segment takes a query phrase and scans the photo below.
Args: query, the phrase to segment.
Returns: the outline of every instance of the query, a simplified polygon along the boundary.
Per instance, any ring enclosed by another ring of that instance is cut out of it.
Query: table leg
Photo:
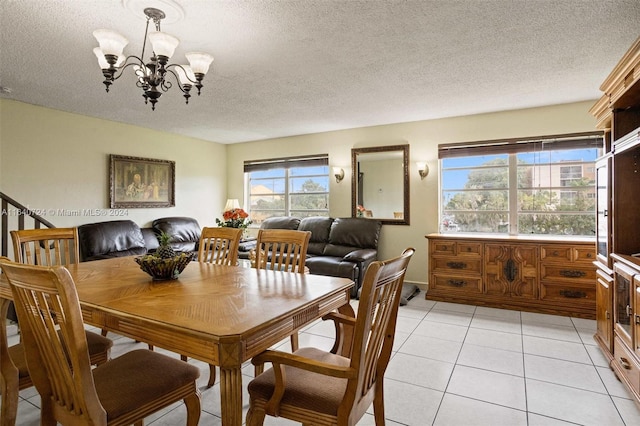
[[[233,368],[221,367],[220,382],[221,401],[222,421],[223,426],[240,426],[242,423],[242,382],[241,368],[240,366]]]
[[[19,380],[19,374],[18,370],[13,363],[8,352],[8,337],[6,331],[6,317],[10,302],[9,300],[0,298],[0,390],[2,393],[2,401],[0,421],[2,426],[15,426],[18,404]]]

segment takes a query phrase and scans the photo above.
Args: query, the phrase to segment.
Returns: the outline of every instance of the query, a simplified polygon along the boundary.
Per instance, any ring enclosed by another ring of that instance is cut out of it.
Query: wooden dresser
[[[640,213],[638,206],[640,201],[640,38],[638,38],[601,85],[603,95],[590,110],[597,120],[597,128],[605,130],[605,154],[596,164],[597,203],[598,207],[596,233],[598,251],[596,264],[597,268],[597,329],[595,338],[617,376],[640,404]]]
[[[429,249],[429,288],[425,297],[431,300],[446,301],[502,308],[589,318],[595,318],[596,306],[596,269],[593,263],[596,256],[596,248],[594,239],[554,239],[550,237],[515,237],[488,235],[458,234],[427,234]]]

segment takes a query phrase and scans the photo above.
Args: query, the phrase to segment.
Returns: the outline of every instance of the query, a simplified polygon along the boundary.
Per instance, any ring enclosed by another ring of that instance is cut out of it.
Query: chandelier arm
[[[182,83],[181,85],[180,79],[176,72],[168,67],[167,66],[166,71],[171,74],[172,74],[177,83],[176,86],[185,94],[189,92],[184,89]],[[169,86],[170,87],[172,87],[172,83],[165,78],[165,80],[163,83],[163,85],[165,81]],[[180,66],[178,65],[172,64],[169,66]]]
[[[122,75],[125,69],[129,67],[129,66],[136,65],[140,66],[144,68],[145,66],[144,62],[138,57],[134,55],[129,55],[126,59],[124,63],[119,67],[115,68],[113,80],[115,80],[119,79]],[[137,62],[139,63],[134,62],[133,60],[139,61]],[[116,74],[117,71],[117,76]]]
[[[169,68],[174,67],[182,69],[188,81],[192,84],[196,84],[199,82],[196,80],[192,80],[182,65],[178,64],[170,64],[165,67],[166,70],[171,72],[180,84],[180,80],[176,72]]]

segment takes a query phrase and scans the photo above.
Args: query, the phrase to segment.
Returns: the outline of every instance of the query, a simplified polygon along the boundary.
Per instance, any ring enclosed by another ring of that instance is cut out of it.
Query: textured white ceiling
[[[5,98],[223,143],[230,143],[383,124],[405,122],[596,99],[601,95],[597,88],[639,34],[640,4],[637,0],[430,0],[419,1],[299,0],[284,1],[252,0],[235,1],[175,0],[183,9],[184,18],[161,28],[182,41],[171,61],[185,63],[184,52],[196,50],[207,51],[215,57],[200,97],[194,96],[187,106],[177,87],[162,96],[154,112],[143,100],[129,69],[106,94],[102,82],[102,75],[92,50],[97,44],[91,33],[96,28],[111,28],[131,40],[124,53],[140,55],[145,21],[129,10],[136,3],[165,3],[169,0],[1,0],[0,5],[0,85],[13,90]]]

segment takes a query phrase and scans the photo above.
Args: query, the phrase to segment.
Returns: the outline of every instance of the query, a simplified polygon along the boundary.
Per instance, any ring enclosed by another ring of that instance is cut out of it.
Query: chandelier
[[[167,91],[174,85],[166,78],[169,73],[173,75],[188,104],[192,87],[196,86],[198,96],[203,86],[202,81],[213,59],[210,54],[199,52],[185,53],[190,65],[167,64],[179,43],[177,38],[161,31],[159,22],[166,17],[164,11],[154,8],[145,8],[144,13],[147,17],[145,33],[142,50],[140,57],[133,55],[123,57],[123,49],[129,43],[125,37],[114,31],[103,29],[95,30],[93,34],[100,46],[93,49],[101,68],[107,93],[111,84],[120,77],[127,67],[132,66],[137,77],[136,86],[142,89],[146,105],[150,101],[153,110],[162,93]],[[152,48],[152,55],[145,64],[144,56],[148,38]],[[155,24],[156,31],[149,33],[149,23],[152,19]]]

